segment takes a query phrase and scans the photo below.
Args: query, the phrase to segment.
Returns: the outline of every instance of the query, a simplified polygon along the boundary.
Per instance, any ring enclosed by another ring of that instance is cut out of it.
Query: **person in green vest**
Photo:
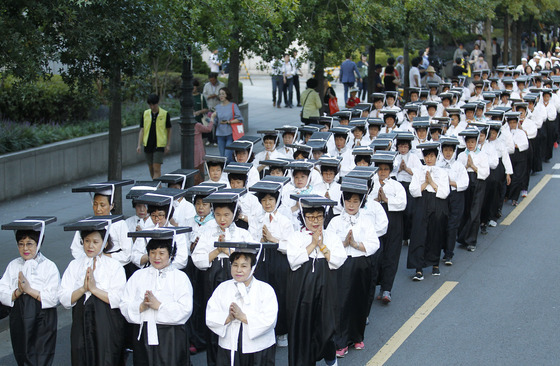
[[[141,147],[143,146],[146,159],[152,180],[161,176],[161,166],[163,163],[163,155],[170,151],[171,137],[171,122],[169,113],[165,110],[159,107],[159,96],[156,94],[150,94],[146,100],[150,108],[144,111],[140,123],[140,128],[138,140],[137,153],[141,153]]]

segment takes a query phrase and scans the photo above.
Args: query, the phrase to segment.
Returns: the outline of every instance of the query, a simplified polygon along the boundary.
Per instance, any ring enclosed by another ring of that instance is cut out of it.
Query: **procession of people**
[[[207,365],[274,365],[276,347],[287,347],[289,366],[308,366],[320,361],[332,366],[349,353],[366,349],[365,331],[375,300],[388,306],[393,301],[406,301],[394,284],[396,276],[405,275],[415,282],[423,281],[429,270],[432,277],[452,269],[456,249],[474,252],[480,245],[479,237],[498,224],[505,204],[516,206],[528,193],[530,179],[551,159],[560,138],[560,58],[550,68],[526,74],[528,68],[504,66],[474,71],[472,80],[459,74],[448,80],[432,77],[423,86],[369,94],[369,103],[356,98],[351,80],[346,82],[353,102],[332,115],[308,115],[291,124],[234,137],[231,128],[243,120],[226,87],[216,88],[212,94],[220,101],[209,122],[217,125],[216,135],[221,156],[205,155],[195,170],[181,169],[160,174],[164,150],[169,149],[169,115],[158,106],[157,96],[149,96],[150,108],[142,115],[138,151],[143,147],[153,181],[125,180],[95,183],[73,188],[73,192],[92,195],[92,216],[63,226],[76,234],[69,247],[74,258],[62,272],[40,252],[53,216],[16,218],[1,229],[14,231],[19,256],[9,264],[0,280],[0,303],[10,308],[10,332],[15,359],[19,365],[52,365],[57,337],[57,305],[72,309],[71,358],[72,365],[123,365],[130,356],[135,365],[190,365],[190,354],[206,351]],[[128,218],[114,214],[116,189],[132,186],[126,195],[136,213]],[[299,71],[288,56],[276,72],[290,86]],[[406,269],[398,267],[402,250],[407,253]],[[311,88],[318,86],[315,78],[306,83]],[[285,105],[293,107],[290,90]],[[303,93],[301,103],[306,105],[308,93]],[[189,182],[198,177],[199,184],[189,186]],[[273,106],[280,106],[280,92]]]

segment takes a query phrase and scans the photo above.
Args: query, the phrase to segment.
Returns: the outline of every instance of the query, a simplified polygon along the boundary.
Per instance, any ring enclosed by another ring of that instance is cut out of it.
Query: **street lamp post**
[[[194,169],[194,144],[195,126],[196,122],[193,110],[194,105],[192,96],[193,86],[192,59],[192,46],[187,47],[187,54],[183,60],[182,69],[182,75],[181,98],[180,102],[181,106],[181,117],[180,121],[181,133],[181,169]],[[192,178],[190,178],[188,183],[192,186]]]

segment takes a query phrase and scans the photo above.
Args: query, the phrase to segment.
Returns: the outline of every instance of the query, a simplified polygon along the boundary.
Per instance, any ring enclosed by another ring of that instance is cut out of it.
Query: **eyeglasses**
[[[36,244],[34,243],[17,243],[18,248],[33,248]]]
[[[313,216],[309,215],[305,215],[305,219],[308,221],[317,222],[325,220],[323,219],[325,218],[321,215]]]
[[[164,213],[159,214],[155,213],[151,213],[150,216],[152,217],[165,218],[166,216],[166,214]]]

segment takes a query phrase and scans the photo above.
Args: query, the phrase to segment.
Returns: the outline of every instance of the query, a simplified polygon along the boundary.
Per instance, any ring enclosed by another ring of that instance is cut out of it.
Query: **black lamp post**
[[[180,102],[181,106],[181,117],[180,121],[181,131],[181,169],[194,169],[194,144],[195,126],[196,122],[193,109],[194,105],[192,96],[193,86],[192,59],[192,46],[188,46],[186,55],[183,61],[182,70],[182,75],[181,98]],[[189,182],[191,186],[193,181]]]

